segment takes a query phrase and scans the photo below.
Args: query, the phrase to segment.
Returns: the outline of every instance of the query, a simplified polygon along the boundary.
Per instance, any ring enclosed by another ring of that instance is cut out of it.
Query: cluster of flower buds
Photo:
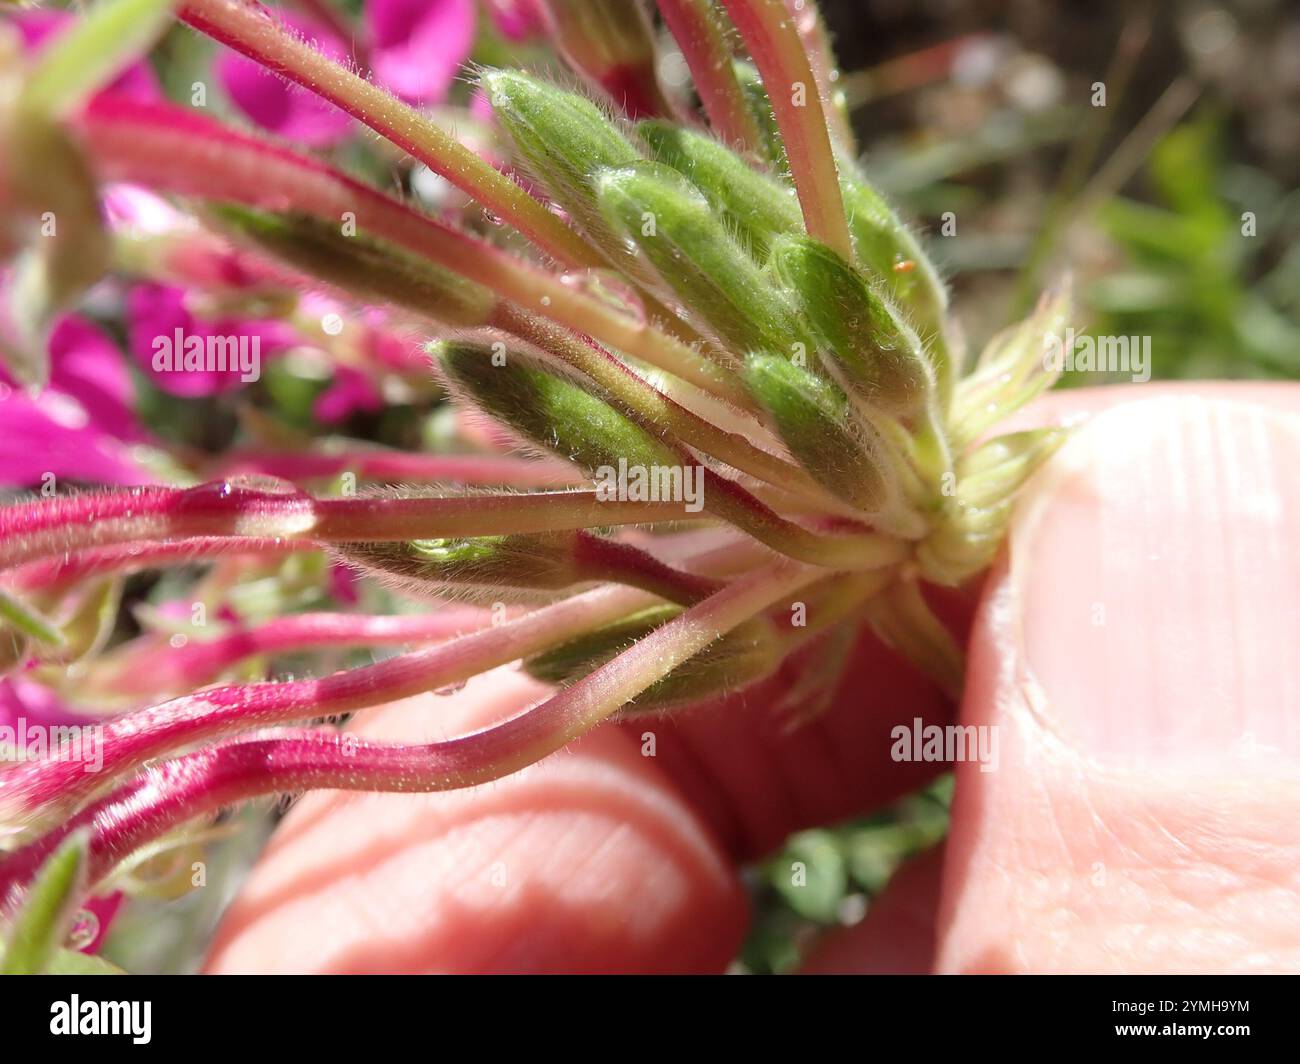
[[[178,105],[115,93],[107,83],[159,33],[174,5],[155,0],[103,0],[39,61],[8,55],[0,79],[0,249],[17,259],[9,302],[26,314],[3,348],[20,383],[43,381],[42,346],[50,324],[109,269],[148,273],[103,224],[98,181],[130,182],[172,199],[193,216],[183,246],[206,240],[255,265],[240,307],[299,306],[310,296],[383,313],[419,339],[428,370],[466,419],[460,455],[332,454],[310,444],[204,485],[205,466],[166,464],[152,486],[41,498],[0,509],[0,617],[7,668],[59,688],[58,669],[75,661],[86,689],[125,690],[121,661],[158,660],[159,646],[105,650],[123,573],[242,553],[267,560],[312,552],[416,603],[466,599],[461,628],[435,634],[418,612],[385,617],[341,613],[312,627],[292,613],[246,631],[247,653],[410,642],[420,648],[318,679],[222,684],[139,706],[102,724],[102,767],[93,777],[56,755],[0,770],[0,895],[29,895],[22,965],[49,958],[40,930],[73,892],[119,881],[133,854],[239,800],[316,787],[423,791],[472,785],[516,770],[617,714],[674,711],[761,680],[836,627],[866,625],[956,694],[962,653],[928,607],[923,585],[963,586],[994,558],[1017,489],[1063,439],[1058,429],[993,436],[994,424],[1052,383],[1043,338],[1062,334],[1069,301],[1058,294],[993,340],[968,372],[943,283],[917,238],[862,174],[830,75],[834,65],[812,3],[781,0],[658,0],[662,37],[642,5],[608,0],[545,0],[537,20],[573,73],[564,86],[515,69],[480,69],[476,81],[500,140],[486,159],[407,103],[315,48],[251,0],[188,0],[175,7],[179,18],[361,123],[464,194],[464,206],[430,214],[286,145]],[[344,739],[334,726],[284,727],[456,684],[512,660],[557,688],[554,696],[509,722],[452,742],[402,747]],[[224,644],[157,681],[239,679],[246,659]],[[361,472],[384,486],[338,494],[309,490],[324,473]],[[659,81],[659,53],[674,45],[692,76],[693,95]],[[344,373],[358,349],[316,337]],[[45,216],[58,218],[57,239],[36,235]],[[325,566],[298,570],[304,581],[328,579]],[[474,444],[514,454],[464,454]]]

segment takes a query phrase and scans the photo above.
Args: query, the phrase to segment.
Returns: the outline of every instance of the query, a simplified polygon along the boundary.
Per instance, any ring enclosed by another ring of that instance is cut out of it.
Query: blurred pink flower
[[[222,51],[216,60],[215,69],[219,81],[234,104],[258,125],[287,139],[309,147],[329,147],[348,136],[352,121],[349,115],[297,85],[292,85],[254,61],[230,51]],[[319,51],[337,61],[347,61],[347,47],[334,34],[308,19],[292,13],[278,12],[278,18],[283,24],[314,44]]]
[[[74,16],[70,12],[55,10],[18,10],[7,15],[7,20],[16,27],[27,51],[32,54],[39,53],[52,38],[56,37],[73,22]],[[159,98],[161,94],[156,78],[147,64],[141,60],[129,65],[106,90],[151,99]]]
[[[509,40],[518,42],[542,35],[544,28],[544,23],[538,0],[484,0],[489,16],[498,32]]]
[[[100,328],[83,318],[69,315],[57,322],[49,341],[51,372],[49,384],[37,398],[25,392],[0,368],[0,419],[5,429],[0,435],[0,485],[11,487],[36,487],[51,474],[58,480],[125,485],[150,483],[155,479],[131,458],[129,446],[149,439],[133,412],[134,396],[129,371],[115,343]]]
[[[469,54],[475,33],[474,0],[368,0],[364,10],[361,54],[368,56],[374,79],[411,104],[434,104],[443,101],[457,72]],[[226,51],[217,58],[216,73],[227,94],[241,111],[260,126],[287,139],[311,147],[329,147],[347,137],[353,120],[345,113],[298,86],[292,85],[245,57]],[[330,29],[297,13],[277,12],[278,19],[332,59],[349,63],[349,45]]]
[[[205,364],[197,368],[180,368],[181,353],[176,350],[176,337],[201,339],[206,352],[215,352],[218,340],[228,351],[241,350],[256,353],[255,373],[260,376],[263,361],[282,352],[296,343],[298,338],[291,326],[279,321],[229,317],[210,319],[197,316],[187,307],[185,290],[179,287],[143,282],[132,287],[127,299],[128,347],[135,361],[162,391],[180,397],[210,396],[237,389],[248,383],[238,367],[220,368],[204,357]],[[174,354],[175,360],[171,366],[159,362],[159,354]]]
[[[353,368],[337,364],[333,369],[333,377],[331,383],[316,399],[313,405],[313,415],[320,423],[329,425],[337,424],[357,412],[376,412],[384,407],[383,397],[374,383],[367,375]]]
[[[475,34],[475,12],[472,0],[366,0],[365,21],[372,41],[371,60],[375,78],[409,103],[434,104],[442,102],[458,70],[469,54]]]

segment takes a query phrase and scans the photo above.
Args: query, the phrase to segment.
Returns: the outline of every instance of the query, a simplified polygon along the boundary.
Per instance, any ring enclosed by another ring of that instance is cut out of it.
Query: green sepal
[[[751,393],[769,414],[776,430],[793,455],[814,479],[843,500],[868,512],[879,512],[893,503],[897,490],[885,443],[871,425],[856,417],[848,398],[835,384],[780,356],[760,353],[751,356],[746,362],[745,381]]]
[[[453,341],[429,346],[450,386],[480,409],[534,445],[567,460],[592,473],[603,466],[617,467],[620,457],[632,466],[680,465],[681,457],[609,404],[595,385],[563,372],[531,353],[499,343],[494,345],[465,341]]]
[[[792,351],[799,342],[808,347],[809,335],[799,325],[787,298],[739,244],[699,190],[681,172],[659,163],[644,162],[633,166],[601,171],[596,180],[597,198],[608,219],[637,244],[678,298],[736,352],[758,349]]]
[[[70,834],[46,860],[37,873],[7,931],[0,973],[4,975],[44,974],[66,938],[86,886],[88,855],[90,833],[88,828],[81,828]]]
[[[928,401],[933,391],[933,373],[916,334],[862,275],[832,249],[811,238],[782,236],[773,247],[773,265],[779,278],[794,292],[796,299],[830,355],[833,373],[865,402],[897,416],[909,416]]]
[[[671,167],[686,176],[705,197],[716,212],[732,223],[741,242],[759,262],[766,262],[770,243],[777,234],[802,232],[802,216],[792,187],[756,171],[732,151],[711,137],[663,120],[648,120],[636,125],[637,134],[647,145],[655,161]]]
[[[993,438],[962,458],[958,466],[958,481],[957,498],[962,505],[981,508],[995,505],[1014,495],[1033,472],[1047,460],[1068,439],[1068,431],[1058,428],[1044,428],[1013,433]]]
[[[770,623],[758,618],[745,622],[717,640],[644,691],[620,710],[619,717],[671,710],[743,687],[770,674],[779,662],[778,641]],[[681,614],[680,605],[655,606],[593,630],[576,639],[526,661],[524,668],[531,676],[545,683],[561,685],[575,682],[635,644],[640,638]]]
[[[467,327],[486,324],[498,300],[494,292],[451,271],[425,261],[393,245],[361,234],[345,235],[339,224],[301,213],[271,214],[232,204],[218,204],[209,210],[218,223],[298,270],[333,285],[355,298],[390,304],[449,325]]]
[[[462,590],[491,589],[494,598],[508,597],[513,601],[529,597],[529,592],[562,590],[585,579],[576,557],[577,532],[562,532],[438,539],[403,542],[362,542],[337,544],[335,551],[345,561],[375,575],[380,582],[402,593],[443,596]]]
[[[778,175],[787,175],[789,170],[788,159],[779,127],[769,96],[756,67],[746,61],[735,61],[733,67],[736,77],[761,138],[760,148],[766,160]]]

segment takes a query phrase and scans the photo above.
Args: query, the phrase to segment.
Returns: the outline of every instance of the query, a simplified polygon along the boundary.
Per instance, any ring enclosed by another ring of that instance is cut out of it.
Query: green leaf
[[[85,887],[90,828],[81,828],[69,835],[42,866],[27,893],[9,931],[3,958],[0,962],[0,974],[42,974],[47,970],[65,939]]]
[[[30,73],[19,101],[20,108],[56,119],[68,116],[92,94],[107,85],[129,63],[145,53],[169,23],[174,0],[102,0],[73,23],[68,31],[57,36],[42,53]]]

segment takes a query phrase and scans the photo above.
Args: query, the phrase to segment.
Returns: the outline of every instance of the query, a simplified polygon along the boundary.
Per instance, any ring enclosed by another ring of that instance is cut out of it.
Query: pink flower
[[[544,23],[537,0],[485,0],[488,14],[498,32],[509,40],[518,42],[542,35],[544,31]]]
[[[69,12],[53,10],[23,10],[8,15],[8,19],[17,29],[29,55],[39,53],[51,39],[61,34],[75,19]],[[106,90],[149,99],[158,99],[161,93],[155,77],[147,64],[139,61],[130,64]]]
[[[126,485],[150,483],[155,479],[132,459],[129,445],[149,439],[133,412],[134,395],[128,369],[115,343],[96,326],[81,317],[66,316],[54,327],[49,344],[51,375],[48,387],[34,399],[0,369],[0,418],[5,430],[0,435],[0,486],[36,487],[52,475],[57,480]]]
[[[290,348],[297,340],[294,330],[283,322],[238,319],[233,317],[208,319],[197,316],[187,306],[185,289],[146,282],[133,287],[127,299],[129,352],[162,391],[181,397],[207,396],[234,390],[259,377],[263,360]],[[201,349],[196,364],[187,363],[184,352],[193,338]],[[224,355],[226,366],[217,365],[217,356]],[[246,358],[247,367],[237,362]]]
[[[434,104],[443,101],[458,70],[470,52],[475,32],[475,13],[472,0],[368,0],[365,9],[366,24],[373,41],[371,59],[375,78],[409,103]]]
[[[230,51],[223,51],[216,60],[215,69],[218,78],[230,99],[241,111],[260,126],[285,138],[310,147],[329,147],[348,136],[352,121],[349,115],[297,85],[291,85],[256,62]],[[341,40],[312,21],[294,14],[279,12],[278,17],[288,27],[312,42],[319,51],[336,61],[346,61],[347,49]]]
[[[364,37],[370,41],[366,50],[375,80],[414,105],[441,103],[471,48],[475,31],[475,14],[472,0],[369,0],[364,10]],[[296,85],[290,85],[259,64],[229,51],[217,57],[216,74],[234,104],[255,123],[291,141],[321,149],[341,142],[349,133],[352,120],[347,114]],[[349,46],[329,29],[301,15],[279,12],[279,19],[332,59],[348,62]]]
[[[348,366],[336,365],[333,370],[333,380],[326,390],[317,397],[313,405],[313,414],[318,421],[328,425],[337,424],[356,412],[376,412],[384,408],[383,398],[375,384],[363,373]]]

